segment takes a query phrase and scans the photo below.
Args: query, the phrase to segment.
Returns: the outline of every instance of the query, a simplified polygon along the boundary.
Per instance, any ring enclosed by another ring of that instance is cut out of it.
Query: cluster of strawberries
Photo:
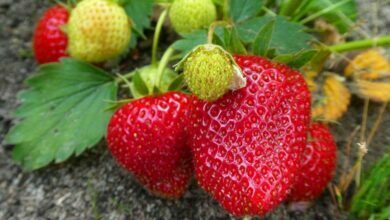
[[[155,195],[171,198],[177,198],[184,194],[194,171],[198,184],[231,213],[238,216],[251,215],[264,215],[286,199],[290,201],[306,201],[317,198],[331,179],[336,160],[336,146],[328,127],[322,124],[310,122],[310,93],[301,74],[284,65],[272,63],[265,58],[252,56],[234,56],[235,61],[241,69],[247,82],[244,88],[227,92],[224,96],[213,102],[202,101],[196,97],[173,91],[162,95],[145,97],[126,104],[113,115],[107,130],[107,143],[113,155],[121,165],[132,173],[145,188]]]
[[[35,57],[38,63],[41,64],[52,62],[57,62],[62,57],[70,56],[80,60],[92,63],[97,63],[112,59],[120,55],[127,50],[131,39],[131,24],[125,10],[119,5],[113,1],[99,0],[83,0],[70,10],[66,6],[58,5],[54,6],[48,9],[41,18],[38,23],[34,33],[33,45]]]
[[[214,73],[205,73],[200,81],[200,75],[186,74],[188,87],[202,91],[212,100],[204,101],[196,91],[189,95],[179,92],[173,92],[140,98],[121,107],[111,118],[107,131],[107,143],[112,154],[123,167],[131,172],[144,187],[153,194],[169,198],[178,198],[184,194],[194,173],[198,184],[231,213],[238,216],[251,215],[264,215],[285,200],[292,201],[305,201],[312,200],[319,196],[331,179],[336,164],[336,146],[332,136],[326,125],[310,121],[311,97],[303,76],[285,65],[273,63],[265,58],[253,56],[236,56],[224,59],[225,54],[221,53],[219,58],[210,52],[215,59],[215,63],[221,63]],[[61,57],[70,55],[75,58],[89,62],[100,62],[117,56],[125,50],[130,40],[130,25],[123,9],[114,3],[101,0],[84,0],[73,9],[71,15],[63,6],[56,6],[48,10],[38,24],[34,38],[34,52],[39,63],[55,62]],[[224,63],[236,63],[245,82],[234,91],[227,91],[228,84],[234,76],[229,73],[235,69]],[[188,58],[196,63],[182,66],[184,70],[191,70],[213,59],[207,56],[199,59],[196,53]],[[98,21],[106,21],[103,28],[93,23],[95,14],[86,12],[91,10],[100,13]],[[101,18],[111,18],[114,14],[115,20]],[[93,42],[107,42],[101,44]]]

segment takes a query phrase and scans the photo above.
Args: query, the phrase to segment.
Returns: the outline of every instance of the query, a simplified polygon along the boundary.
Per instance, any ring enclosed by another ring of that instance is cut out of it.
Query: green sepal
[[[177,74],[169,68],[164,69],[162,77],[162,81],[158,88],[155,88],[155,81],[157,76],[158,68],[152,65],[148,65],[134,71],[135,74],[131,83],[130,88],[131,93],[134,98],[140,98],[145,96],[154,94],[163,93],[169,91],[169,85],[177,78]],[[135,80],[134,78],[135,75]]]
[[[184,76],[185,75],[181,74],[177,76],[171,83],[168,88],[169,91],[180,91],[184,84]]]

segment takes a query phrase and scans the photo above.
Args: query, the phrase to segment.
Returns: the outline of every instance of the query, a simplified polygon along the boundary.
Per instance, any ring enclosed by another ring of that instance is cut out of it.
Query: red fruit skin
[[[235,56],[236,63],[240,66],[247,81],[246,87],[236,91],[229,92],[215,102],[205,102],[194,98],[192,102],[192,112],[189,130],[189,141],[194,157],[194,165],[196,177],[200,186],[213,196],[226,210],[236,216],[253,215],[263,215],[274,208],[284,200],[290,189],[300,165],[301,155],[306,144],[306,137],[307,129],[310,118],[310,93],[301,74],[284,65],[272,63],[265,58],[253,56]]]
[[[187,144],[187,135],[186,124],[189,118],[189,106],[190,100],[188,96],[184,94],[176,92],[171,92],[160,96],[154,97],[145,97],[129,103],[120,108],[112,117],[109,123],[107,131],[107,142],[110,151],[119,164],[132,173],[144,187],[154,194],[160,196],[170,198],[178,198],[184,193],[187,187],[193,171],[190,150]]]
[[[289,197],[289,201],[297,202],[298,201],[310,201],[316,198],[321,194],[333,177],[333,173],[336,167],[336,161],[337,163],[336,154],[337,147],[329,129],[326,125],[319,123],[313,123],[309,130],[309,137],[302,159],[300,171],[296,177],[295,184]]]
[[[34,33],[33,42],[33,47],[36,60],[40,64],[52,62],[58,62],[60,58],[68,56],[66,51],[68,43],[68,39],[65,33],[60,30],[61,26],[67,23],[69,17],[69,13],[67,9],[61,6],[57,5],[50,8],[45,12],[38,22]]]

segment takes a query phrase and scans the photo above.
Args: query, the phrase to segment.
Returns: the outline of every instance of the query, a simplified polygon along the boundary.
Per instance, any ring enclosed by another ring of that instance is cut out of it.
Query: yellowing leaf
[[[314,92],[318,91],[318,87],[315,81],[315,79],[318,75],[319,74],[315,71],[309,70],[310,69],[305,69],[305,67],[303,67],[302,70],[303,73],[304,71],[305,80],[309,88],[310,92],[314,93]]]
[[[319,19],[315,21],[314,26],[315,24],[315,29],[319,31],[321,34],[320,36],[321,40],[324,44],[331,45],[341,43],[344,41],[344,36],[338,32],[337,28],[333,25],[322,19]]]
[[[390,82],[374,82],[366,80],[356,80],[355,83],[356,89],[357,94],[362,97],[369,98],[374,101],[381,102],[389,102],[390,100]]]
[[[386,102],[390,101],[390,82],[387,80],[390,76],[390,62],[377,50],[368,50],[356,56],[352,61],[345,69],[345,76],[353,76],[354,80],[352,86],[353,92],[360,96],[364,98],[368,98],[374,101],[381,102]]]
[[[319,118],[323,119],[327,121],[335,121],[341,117],[347,110],[350,100],[351,95],[348,89],[344,85],[341,78],[338,75],[330,74],[326,76],[323,87],[321,88],[319,92],[323,96],[313,101],[314,104],[312,108],[312,118]]]
[[[390,77],[390,62],[377,50],[368,50],[356,56],[349,64],[344,71],[345,76],[352,76],[359,79],[375,79],[380,78],[386,75]]]

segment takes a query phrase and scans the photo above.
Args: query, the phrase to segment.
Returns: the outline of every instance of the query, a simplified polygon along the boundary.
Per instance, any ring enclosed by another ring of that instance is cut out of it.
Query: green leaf
[[[171,3],[174,1],[172,0],[154,0],[154,3],[160,4]]]
[[[304,20],[313,15],[319,13],[318,17],[324,18],[327,21],[337,27],[340,32],[343,33],[347,32],[353,26],[358,14],[357,8],[357,4],[355,0],[352,0],[343,2],[339,0],[312,0],[308,6],[303,9],[295,16]],[[303,18],[306,14],[307,18]],[[332,10],[326,10],[330,8]]]
[[[182,87],[184,83],[184,76],[185,75],[181,74],[177,76],[171,83],[168,88],[169,91],[179,91]]]
[[[262,0],[229,0],[229,14],[233,22],[238,23],[242,22],[251,18],[255,16],[262,10],[263,2]]]
[[[279,62],[284,63],[293,68],[299,68],[303,66],[313,59],[313,57],[317,54],[317,50],[311,49],[307,49],[309,50],[303,50],[297,53],[293,54],[280,55],[276,56],[273,60]]]
[[[245,48],[245,47],[241,41],[237,32],[236,28],[231,28],[230,35],[229,47],[227,47],[228,51],[234,54],[246,54],[247,52]]]
[[[168,68],[164,69],[162,77],[162,81],[159,88],[154,87],[158,69],[152,65],[148,65],[136,70],[134,76],[133,74],[132,81],[130,87],[131,92],[134,98],[139,98],[154,92],[164,92],[168,91],[169,86],[172,82],[178,76],[175,72]]]
[[[237,31],[235,27],[217,27],[215,30],[213,38],[213,43],[219,45],[225,49],[229,52],[233,54],[245,54],[247,53],[245,47],[241,41],[238,35]]]
[[[182,56],[184,56],[188,53],[194,48],[199,45],[207,43],[207,31],[205,30],[197,30],[199,31],[195,31],[188,34],[183,35],[183,38],[175,42],[172,46],[174,49],[180,51]]]
[[[358,219],[368,219],[368,217],[375,214],[380,215],[377,217],[385,216],[383,218],[374,218],[377,219],[388,219],[389,215],[386,216],[385,215],[390,213],[388,207],[389,207],[390,189],[390,152],[388,152],[372,167],[368,174],[363,179],[362,183],[353,197],[351,205],[351,213]]]
[[[22,103],[14,114],[19,121],[6,136],[6,142],[16,145],[13,151],[13,158],[27,170],[37,169],[47,165],[54,160],[58,162],[62,162],[74,154],[79,154],[98,143],[105,133],[106,127],[112,112],[104,110],[110,105],[107,101],[116,99],[117,87],[112,77],[102,70],[85,63],[68,58],[62,59],[60,63],[54,63],[41,66],[38,72],[26,81],[29,89],[20,93],[19,99]]]
[[[146,83],[141,76],[140,72],[137,70],[135,74],[133,75],[132,79],[132,83],[131,85],[133,86],[132,93],[134,97],[141,97],[146,95],[149,94],[149,90],[146,84]],[[136,94],[138,95],[135,95]]]
[[[308,65],[310,70],[312,70],[316,72],[320,72],[331,54],[333,53],[330,51],[325,47],[319,47],[317,53],[313,56]]]
[[[264,56],[267,54],[267,50],[269,49],[272,37],[274,30],[275,20],[272,20],[267,23],[267,24],[263,26],[257,35],[253,44],[253,52],[255,55],[259,55]]]
[[[124,105],[134,100],[135,99],[121,99],[123,100],[108,101],[109,105],[108,108],[104,109],[107,111],[115,111]]]
[[[225,0],[213,0],[213,3],[216,5],[223,6]]]
[[[313,39],[313,36],[305,32],[305,27],[296,23],[286,20],[286,18],[278,16],[274,17],[268,16],[264,16],[251,19],[237,26],[237,30],[239,35],[241,39],[244,43],[253,43],[258,35],[259,30],[272,20],[275,20],[274,28],[272,34],[271,40],[269,48],[275,49],[275,55],[296,53],[302,50],[311,48],[310,44]]]
[[[297,54],[296,59],[288,63],[288,65],[294,68],[299,68],[305,65],[312,60],[312,58],[316,55],[317,51],[318,50],[305,50],[300,53]]]
[[[123,4],[122,4],[127,14],[133,23],[133,34],[131,43],[131,47],[134,47],[135,45],[136,36],[139,36],[144,37],[144,29],[149,28],[150,28],[150,18],[152,13],[153,5],[153,0],[123,0]]]

